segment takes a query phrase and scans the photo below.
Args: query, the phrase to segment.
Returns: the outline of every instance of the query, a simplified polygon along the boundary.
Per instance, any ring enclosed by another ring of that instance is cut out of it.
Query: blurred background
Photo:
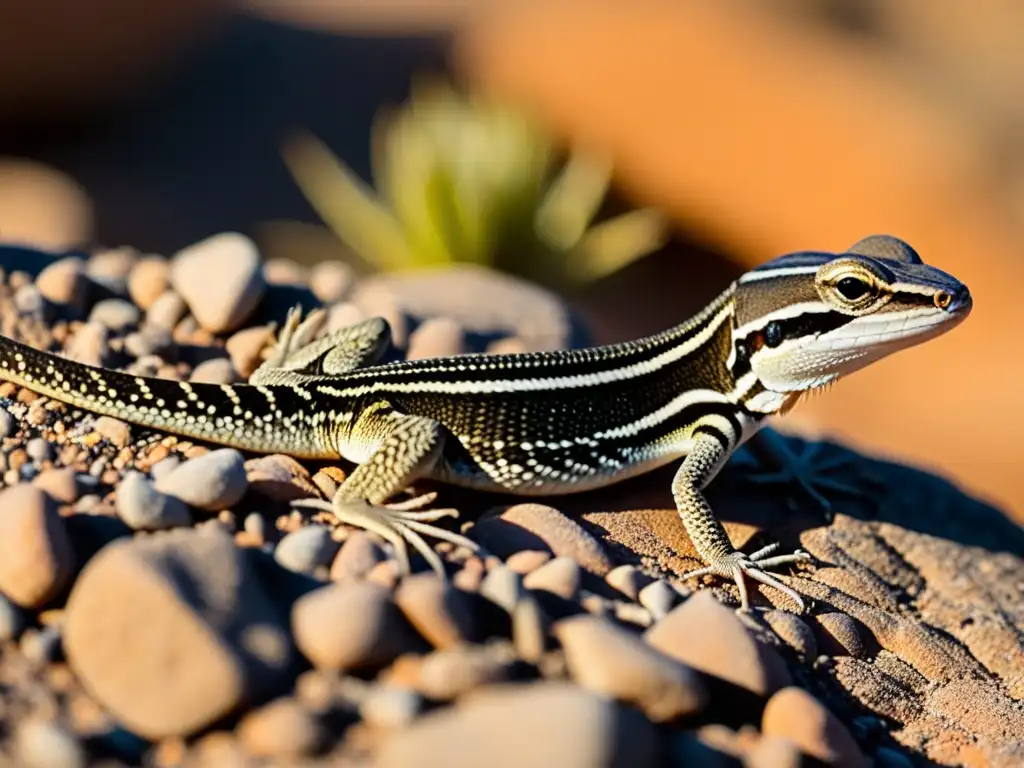
[[[548,204],[549,219],[564,225],[555,245],[508,246],[498,267],[538,280],[566,295],[602,343],[660,330],[685,318],[746,268],[791,250],[841,250],[867,234],[885,232],[907,239],[925,259],[966,281],[976,300],[972,317],[953,333],[873,366],[797,409],[780,426],[809,435],[831,435],[867,452],[938,471],[1024,522],[1024,481],[1017,438],[1024,430],[1024,360],[1018,336],[1024,317],[1024,6],[1013,0],[788,0],[767,4],[746,0],[698,0],[685,3],[591,0],[148,0],[55,0],[49,3],[0,3],[0,236],[53,250],[122,246],[166,255],[219,231],[237,230],[255,239],[266,258],[287,257],[303,262],[354,256],[329,227],[361,227],[379,211],[364,186],[382,175],[431,185],[418,159],[437,150],[458,166],[478,157],[504,158],[514,170],[554,151],[565,154],[564,198],[578,203],[568,223]],[[401,122],[384,123],[430,75],[441,76],[486,102],[529,118],[532,134],[503,112],[481,132],[474,127],[439,138],[428,117],[402,145]],[[543,197],[535,175],[520,174],[511,214]],[[451,217],[466,221],[466,195]]]

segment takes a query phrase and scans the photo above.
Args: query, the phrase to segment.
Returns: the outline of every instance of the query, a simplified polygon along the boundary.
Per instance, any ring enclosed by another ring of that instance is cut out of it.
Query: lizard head
[[[752,372],[767,391],[780,394],[795,394],[825,385],[890,354],[943,334],[962,322],[971,311],[972,300],[967,287],[951,275],[923,263],[917,253],[902,240],[878,234],[859,241],[844,253],[802,252],[783,256],[760,266],[742,276],[736,284],[733,341],[729,362],[737,380]]]

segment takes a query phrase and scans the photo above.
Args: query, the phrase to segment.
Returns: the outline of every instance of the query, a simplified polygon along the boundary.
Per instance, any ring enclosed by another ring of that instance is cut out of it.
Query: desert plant
[[[468,262],[490,266],[559,287],[572,287],[603,277],[661,246],[667,237],[667,225],[661,213],[651,208],[631,211],[597,223],[593,222],[611,185],[611,164],[597,152],[575,149],[566,153],[518,110],[481,96],[460,94],[446,84],[435,81],[415,85],[410,100],[398,109],[382,111],[375,122],[371,142],[372,189],[317,139],[305,131],[289,139],[283,157],[295,180],[323,220],[369,270],[386,271],[439,266]]]

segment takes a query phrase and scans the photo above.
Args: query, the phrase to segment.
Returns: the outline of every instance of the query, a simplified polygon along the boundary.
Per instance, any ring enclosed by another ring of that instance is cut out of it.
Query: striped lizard
[[[80,364],[0,336],[0,378],[77,407],[169,433],[249,451],[321,459],[343,458],[357,465],[330,501],[302,500],[295,505],[331,511],[337,521],[375,531],[394,545],[404,573],[408,571],[407,541],[443,576],[443,565],[422,534],[476,548],[474,542],[432,523],[453,512],[388,501],[419,479],[522,495],[556,495],[606,486],[682,458],[670,488],[681,520],[706,566],[683,576],[718,575],[736,580],[743,610],[749,607],[744,575],[785,592],[804,610],[800,595],[766,570],[810,558],[804,551],[776,556],[774,544],[749,555],[736,550],[702,493],[735,449],[757,432],[769,416],[787,413],[803,395],[890,354],[947,332],[967,316],[973,303],[966,287],[953,277],[924,263],[910,246],[893,237],[878,235],[863,239],[843,253],[799,252],[774,259],[742,275],[690,320],[641,340],[584,349],[490,356],[476,355],[376,364],[391,342],[387,323],[375,318],[316,339],[324,318],[321,310],[303,320],[293,311],[282,329],[273,353],[245,384],[221,385],[148,378]]]

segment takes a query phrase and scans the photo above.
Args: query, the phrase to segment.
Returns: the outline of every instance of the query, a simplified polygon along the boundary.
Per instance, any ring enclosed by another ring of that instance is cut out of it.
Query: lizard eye
[[[863,280],[853,277],[845,277],[836,282],[836,290],[847,300],[854,301],[863,297],[872,290],[871,286]]]

